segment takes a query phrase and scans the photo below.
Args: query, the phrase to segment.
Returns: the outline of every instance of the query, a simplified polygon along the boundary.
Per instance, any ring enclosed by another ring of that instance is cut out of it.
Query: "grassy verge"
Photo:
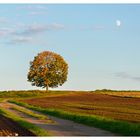
[[[0,102],[3,102],[5,99],[4,98],[0,98]]]
[[[17,122],[22,126],[31,132],[38,136],[49,136],[49,133],[42,129],[24,120],[12,113],[4,109],[1,109],[0,107],[0,114],[4,115],[4,116],[13,120]]]
[[[92,115],[87,115],[72,113],[61,110],[51,109],[46,109],[30,105],[26,103],[15,101],[10,101],[11,103],[15,103],[15,104],[29,108],[34,110],[42,112],[42,113],[51,115],[62,118],[75,121],[76,122],[84,124],[90,126],[92,126],[106,130],[107,130],[114,133],[125,136],[140,136],[140,124],[136,124],[123,121],[116,120],[110,119],[104,117]]]
[[[22,90],[20,91],[0,91],[0,98],[29,98],[40,97],[51,96],[55,96],[59,95],[57,96],[62,95],[69,94],[74,92],[75,93],[79,93],[75,91],[46,91],[48,92],[41,90],[28,90],[26,91]]]
[[[18,111],[26,114],[32,117],[38,118],[39,119],[43,119],[43,120],[48,118],[44,115],[37,114],[29,110],[22,108],[16,107],[12,107],[13,110],[17,110]]]

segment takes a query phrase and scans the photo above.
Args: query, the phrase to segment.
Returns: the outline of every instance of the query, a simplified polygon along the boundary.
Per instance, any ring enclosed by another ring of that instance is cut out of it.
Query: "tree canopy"
[[[38,54],[38,55],[34,57],[34,60],[30,62],[30,66],[29,71],[27,77],[29,82],[34,86],[46,88],[47,91],[48,89],[48,87],[54,88],[55,87],[61,86],[66,80],[67,82],[68,69],[68,65],[63,58],[63,57],[58,54],[55,53],[50,51],[45,51]]]

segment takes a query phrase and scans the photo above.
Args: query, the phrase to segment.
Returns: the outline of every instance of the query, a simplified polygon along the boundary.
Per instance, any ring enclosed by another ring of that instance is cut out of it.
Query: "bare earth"
[[[17,107],[25,109],[27,108],[21,107],[20,106],[10,103],[9,104],[6,100],[5,102],[0,103],[0,107],[7,109],[7,110],[12,112],[29,122],[36,125],[37,126],[44,129],[48,132],[53,136],[115,136],[117,135],[110,132],[104,130],[98,129],[100,128],[91,127],[77,123],[76,123],[72,121],[62,119],[58,118],[48,115],[47,116],[48,120],[43,120],[33,117],[30,116],[26,114],[16,110],[11,109],[14,107]],[[38,114],[42,114],[40,112],[34,111],[32,112],[34,112]],[[33,110],[29,110],[31,111]]]
[[[35,135],[26,129],[20,126],[19,124],[12,120],[1,115],[0,116],[0,136],[35,136]]]

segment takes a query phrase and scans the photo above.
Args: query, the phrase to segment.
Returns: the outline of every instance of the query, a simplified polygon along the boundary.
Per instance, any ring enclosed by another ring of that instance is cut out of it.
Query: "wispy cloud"
[[[44,10],[47,10],[48,9],[46,5],[36,5],[36,8]]]
[[[17,31],[16,34],[17,35],[34,35],[45,32],[51,30],[57,30],[64,29],[64,25],[56,23],[53,23],[51,24],[44,25],[40,24],[33,24],[27,27],[24,27],[26,28],[21,31]]]
[[[48,9],[46,5],[45,4],[41,5],[31,4],[28,4],[24,5],[20,5],[16,8],[19,9],[33,10],[47,10]]]
[[[95,25],[97,26],[93,26],[93,29],[100,29],[98,30],[102,29],[105,29],[105,27],[100,25]]]
[[[44,5],[37,5],[33,4],[31,5],[25,5],[17,7],[18,10],[26,10],[28,13],[28,15],[33,15],[31,16],[40,15],[46,15],[48,10],[46,6]]]
[[[0,28],[0,36],[3,36],[8,35],[16,32],[14,31],[16,30],[9,28]]]
[[[86,30],[92,30],[90,31],[97,30],[101,30],[105,29],[105,26],[101,25],[90,25],[92,26],[88,25],[87,26],[83,25],[81,27],[81,25],[77,27],[75,27],[75,29]]]
[[[53,23],[49,25],[50,27],[50,29],[55,29],[59,30],[60,29],[64,29],[66,27],[62,24],[57,23]]]
[[[120,78],[133,80],[138,81],[140,82],[140,76],[134,76],[125,72],[119,72],[114,74],[115,76]]]
[[[34,5],[27,5],[26,8],[28,9],[32,9],[43,10],[47,10],[48,9],[47,6],[43,5],[38,5],[32,4]]]
[[[9,23],[9,20],[8,19],[4,17],[0,17],[0,23]]]
[[[31,37],[18,36],[16,37],[15,37],[8,42],[8,44],[21,44],[30,43],[34,43],[35,40]]]
[[[44,11],[33,11],[28,14],[30,15],[34,15],[32,16],[37,15],[46,15],[48,13]]]
[[[35,24],[31,25],[22,30],[22,31],[16,33],[19,35],[35,35],[46,31],[49,30],[48,26],[38,24]]]
[[[27,25],[21,23],[17,23],[17,24],[14,25],[16,26],[12,26],[8,28],[7,26],[7,28],[1,27],[0,30],[0,36],[2,40],[4,39],[5,41],[2,41],[4,45],[5,44],[15,44],[13,45],[19,44],[17,45],[22,44],[46,44],[46,40],[42,40],[40,35],[48,31],[53,31],[60,30],[64,29],[64,25],[56,23],[48,24],[37,24],[35,23],[27,26]]]

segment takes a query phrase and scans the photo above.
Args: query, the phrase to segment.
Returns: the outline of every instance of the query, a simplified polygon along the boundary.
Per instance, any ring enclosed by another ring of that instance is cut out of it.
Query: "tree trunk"
[[[48,91],[48,85],[46,85],[46,91]]]

